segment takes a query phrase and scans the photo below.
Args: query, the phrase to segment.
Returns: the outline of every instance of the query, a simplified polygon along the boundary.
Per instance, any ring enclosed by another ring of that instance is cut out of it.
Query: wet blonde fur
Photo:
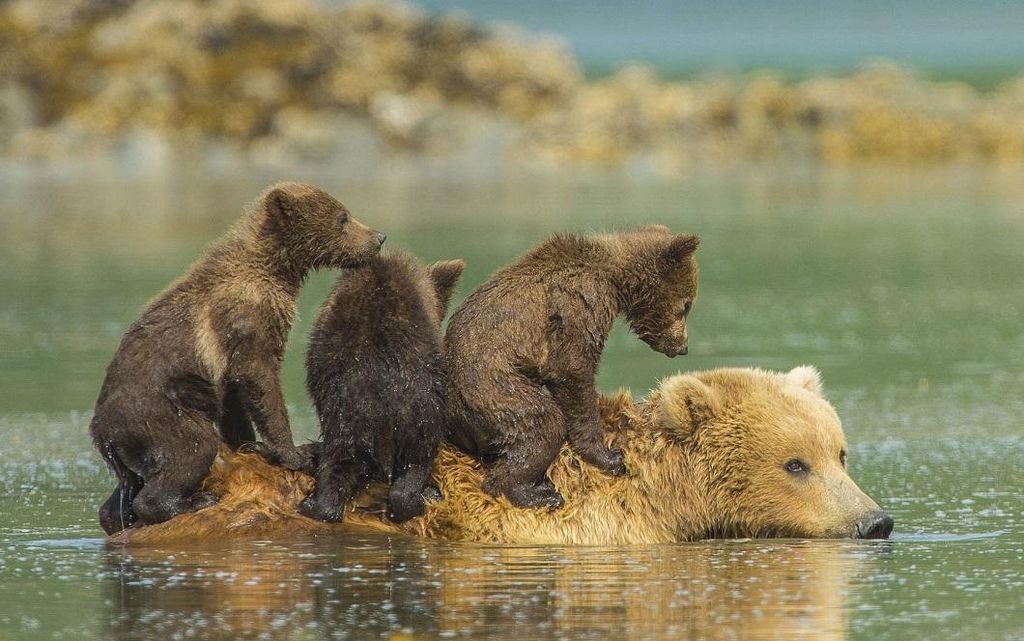
[[[523,509],[483,492],[481,464],[450,447],[441,449],[433,476],[445,499],[428,505],[426,515],[398,525],[383,517],[386,491],[373,485],[350,506],[344,524],[326,524],[300,516],[295,507],[312,488],[312,477],[272,466],[255,454],[222,451],[205,484],[221,498],[217,505],[155,525],[132,528],[112,537],[112,541],[137,544],[244,537],[285,537],[294,532],[332,532],[357,528],[446,540],[502,543],[591,545],[664,543],[720,536],[835,536],[836,523],[854,518],[850,505],[835,505],[834,497],[802,507],[784,492],[784,480],[745,477],[758,466],[735,465],[736,456],[754,458],[758,451],[781,447],[777,442],[760,443],[763,433],[770,440],[778,440],[769,426],[794,424],[801,438],[815,444],[842,440],[842,430],[831,406],[821,397],[817,371],[800,367],[787,374],[748,369],[729,369],[670,377],[644,401],[636,402],[624,391],[601,399],[600,407],[606,441],[624,450],[629,474],[613,478],[580,460],[567,445],[548,472],[567,501],[559,510]],[[784,507],[788,513],[773,515],[744,508],[744,495]],[[862,492],[844,503],[866,501],[877,508]],[[839,485],[857,487],[843,472]]]

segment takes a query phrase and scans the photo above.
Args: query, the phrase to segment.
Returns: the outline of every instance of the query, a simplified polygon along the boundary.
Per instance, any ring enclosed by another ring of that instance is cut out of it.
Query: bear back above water
[[[212,496],[197,492],[218,450],[221,436],[231,446],[256,439],[252,424],[263,438],[265,453],[293,469],[307,467],[306,458],[294,446],[277,373],[295,313],[295,297],[310,269],[359,265],[378,253],[384,236],[355,220],[341,203],[315,186],[283,182],[265,191],[228,233],[191,266],[187,273],[154,298],[124,335],[107,371],[90,427],[93,443],[118,478],[118,486],[100,510],[101,526],[108,532],[119,530],[138,519],[151,524],[210,503]]]
[[[461,260],[443,261],[426,266],[407,253],[395,251],[377,257],[363,267],[347,271],[338,280],[315,321],[307,353],[307,386],[320,419],[322,442],[317,448],[316,490],[302,506],[303,514],[326,521],[340,521],[347,500],[370,480],[390,482],[389,517],[401,521],[424,512],[423,495],[433,461],[448,421],[445,406],[446,378],[440,328],[450,297],[464,266]]]
[[[629,232],[588,236],[556,235],[499,271],[470,295],[451,318],[446,335],[446,356],[451,380],[450,393],[453,422],[450,439],[462,449],[483,459],[489,468],[487,489],[523,507],[558,507],[563,500],[544,474],[566,439],[585,461],[609,473],[624,474],[621,452],[606,447],[601,441],[594,379],[604,344],[615,318],[624,315],[637,335],[655,349],[670,356],[687,353],[687,318],[697,291],[696,235],[674,234],[660,224]]]
[[[483,490],[483,471],[478,461],[449,447],[441,449],[432,478],[444,495],[443,501],[429,504],[424,515],[398,525],[381,518],[380,499],[375,487],[355,500],[353,510],[345,516],[347,526],[447,540],[523,544],[613,545],[679,542],[710,538],[888,538],[894,522],[847,474],[846,441],[839,418],[822,393],[819,376],[811,366],[784,372],[731,368],[682,374],[665,379],[645,400],[636,401],[623,392],[600,399],[603,439],[622,448],[630,470],[626,476],[608,476],[582,460],[570,447],[563,447],[550,472],[567,499],[562,510],[517,509],[504,497],[493,497]],[[220,504],[158,525],[131,529],[112,540],[143,545],[181,541],[254,536],[286,539],[300,532],[345,533],[343,529],[300,516],[295,508],[312,482],[305,474],[275,468],[256,456],[225,452],[208,477],[206,487],[220,496]]]

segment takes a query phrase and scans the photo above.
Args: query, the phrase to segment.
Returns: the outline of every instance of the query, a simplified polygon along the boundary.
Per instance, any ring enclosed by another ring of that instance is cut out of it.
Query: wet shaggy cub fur
[[[630,232],[584,237],[558,234],[503,269],[470,295],[451,318],[446,335],[446,357],[450,380],[450,406],[454,419],[449,438],[462,449],[481,458],[489,468],[485,489],[495,495],[505,495],[515,505],[525,507],[561,507],[563,498],[545,474],[566,438],[582,459],[604,471],[622,475],[626,471],[621,451],[607,447],[601,440],[594,378],[604,344],[616,316],[625,315],[635,333],[653,348],[669,356],[687,353],[686,319],[697,292],[697,267],[694,254],[700,240],[694,235],[675,235],[661,225]]]
[[[425,512],[424,497],[436,452],[446,429],[445,387],[446,380],[440,327],[451,295],[464,266],[461,260],[443,261],[425,267],[411,255],[393,251],[339,278],[313,326],[307,357],[307,385],[319,416],[323,441],[318,450],[315,491],[300,505],[301,514],[328,522],[340,521],[351,497],[373,480],[390,483],[388,518],[402,522]]]
[[[278,373],[294,314],[296,296],[308,271],[318,268],[359,266],[378,254],[385,236],[353,219],[343,205],[322,190],[307,184],[281,183],[267,190],[248,210],[232,230],[192,265],[188,272],[151,301],[123,337],[106,374],[90,427],[93,443],[117,477],[119,485],[98,512],[101,525],[110,534],[135,522],[155,523],[214,503],[214,495],[198,491],[221,444],[217,431],[231,447],[254,440],[253,423],[263,440],[265,453],[290,469],[312,468],[308,456],[294,447]]]

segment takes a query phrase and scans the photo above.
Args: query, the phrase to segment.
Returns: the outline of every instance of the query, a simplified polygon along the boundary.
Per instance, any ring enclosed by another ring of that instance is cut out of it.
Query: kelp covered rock
[[[301,0],[268,3],[257,0],[153,0],[90,2],[82,1],[55,7],[23,1],[4,5],[0,18],[0,50],[5,54],[0,78],[29,92],[40,110],[35,119],[44,128],[67,122],[74,128],[108,140],[134,128],[152,129],[172,136],[179,145],[221,138],[245,145],[269,136],[288,135],[288,123],[298,118],[326,122],[339,112],[363,116],[395,143],[417,147],[430,128],[421,125],[438,106],[468,105],[515,119],[526,119],[564,99],[581,82],[578,68],[556,43],[545,41],[522,42],[488,33],[460,20],[430,18],[405,5],[360,3],[332,11]]]
[[[671,173],[691,163],[780,157],[842,163],[866,159],[926,162],[1024,159],[1024,79],[986,93],[959,82],[929,82],[893,65],[875,65],[852,75],[787,82],[770,73],[667,83],[647,68],[633,67],[594,82],[585,82],[576,62],[557,41],[479,27],[463,19],[431,16],[403,3],[359,2],[335,8],[300,0],[73,0],[50,3],[15,0],[0,4],[0,155],[50,160],[108,153],[143,139],[160,149],[201,149],[212,143],[261,160],[346,159],[353,155],[351,141],[372,138],[375,149],[444,155],[486,142],[488,155],[501,161],[552,166],[651,164],[658,172]]]

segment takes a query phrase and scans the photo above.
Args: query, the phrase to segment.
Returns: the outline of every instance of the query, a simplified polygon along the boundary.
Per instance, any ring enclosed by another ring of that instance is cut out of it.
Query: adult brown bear
[[[561,510],[516,509],[505,497],[494,498],[482,489],[481,466],[452,448],[443,448],[435,466],[434,480],[446,498],[429,506],[425,515],[397,525],[384,518],[374,487],[357,499],[342,525],[325,524],[300,516],[295,508],[313,485],[308,475],[271,466],[255,455],[223,453],[207,480],[207,488],[221,497],[217,505],[155,525],[132,528],[112,537],[110,541],[145,544],[255,536],[285,537],[294,532],[322,532],[357,527],[449,540],[511,543],[588,544],[662,543],[724,537],[883,538],[890,534],[894,521],[846,475],[846,444],[840,420],[821,392],[818,371],[806,366],[783,373],[752,369],[723,369],[669,377],[646,399],[638,402],[623,392],[600,400],[605,441],[623,449],[631,473],[619,477],[607,476],[583,461],[566,445],[549,473],[567,501]]]

